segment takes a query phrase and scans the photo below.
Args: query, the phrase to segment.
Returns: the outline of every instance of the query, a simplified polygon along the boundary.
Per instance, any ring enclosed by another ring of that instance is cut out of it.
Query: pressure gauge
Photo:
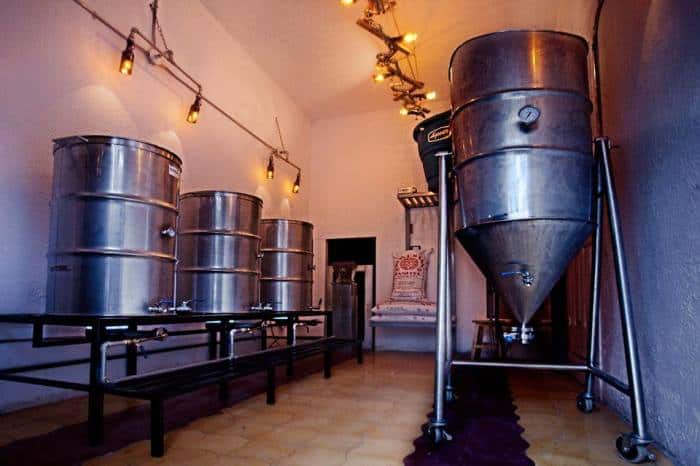
[[[540,110],[536,107],[532,105],[526,105],[521,108],[518,113],[518,117],[520,121],[523,125],[529,126],[536,122],[539,118],[541,114]]]

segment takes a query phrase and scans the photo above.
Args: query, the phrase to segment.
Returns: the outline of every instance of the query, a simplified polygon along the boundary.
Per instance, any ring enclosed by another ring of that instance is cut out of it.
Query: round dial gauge
[[[530,125],[536,122],[539,118],[541,114],[540,110],[536,107],[532,105],[526,105],[519,110],[518,115],[520,122],[526,125]]]

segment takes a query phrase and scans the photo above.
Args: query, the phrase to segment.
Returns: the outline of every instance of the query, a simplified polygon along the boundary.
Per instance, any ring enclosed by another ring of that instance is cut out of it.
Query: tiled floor
[[[412,442],[420,433],[420,428],[432,406],[432,356],[425,354],[395,353],[379,353],[365,357],[365,365],[359,366],[352,360],[336,365],[332,379],[325,380],[318,374],[278,387],[277,405],[268,407],[262,394],[212,416],[199,419],[166,435],[166,457],[158,459],[150,458],[148,441],[137,442],[115,452],[90,461],[88,465],[196,465],[259,466],[324,465],[389,466],[402,464],[402,459],[413,450]],[[585,416],[576,410],[573,400],[579,388],[568,378],[534,372],[513,373],[511,385],[526,439],[531,445],[528,454],[539,466],[606,466],[625,463],[615,457],[614,440],[618,433],[629,429],[605,408]],[[0,418],[0,444],[44,433],[63,425],[84,421],[85,399],[77,399],[9,414]],[[113,412],[133,406],[134,402],[108,396],[106,410]],[[661,458],[657,464],[670,465],[668,460]]]

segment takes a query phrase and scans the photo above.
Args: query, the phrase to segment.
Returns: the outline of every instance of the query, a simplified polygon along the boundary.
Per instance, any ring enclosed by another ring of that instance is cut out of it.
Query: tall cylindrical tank
[[[307,222],[285,219],[262,219],[261,248],[262,255],[261,268],[261,302],[271,304],[275,311],[295,311],[306,310],[312,306],[313,267],[313,225]]]
[[[51,203],[51,220],[48,259],[47,312],[111,315],[130,315],[146,313],[148,307],[163,301],[172,301],[174,291],[175,239],[181,168],[181,160],[170,151],[148,143],[111,136],[75,136],[55,140],[54,151],[53,193]]]
[[[422,121],[414,128],[413,137],[418,146],[419,156],[421,160],[429,190],[434,192],[438,191],[438,160],[434,155],[442,151],[452,152],[452,141],[450,127],[450,121],[451,111],[446,111],[429,118]]]
[[[180,215],[178,231],[178,249],[177,286],[178,302],[191,300],[190,307],[196,312],[230,312],[247,311],[259,302],[258,282],[259,272],[258,258],[260,238],[259,234],[261,212],[263,203],[260,198],[247,194],[222,191],[199,191],[184,194],[180,198]]]
[[[592,229],[592,171],[590,114],[592,107],[588,98],[587,59],[588,46],[584,39],[570,34],[550,31],[507,31],[481,36],[467,41],[455,50],[450,63],[451,98],[453,111],[452,130],[462,221],[462,227],[457,233],[458,238],[524,326],[537,310]]]

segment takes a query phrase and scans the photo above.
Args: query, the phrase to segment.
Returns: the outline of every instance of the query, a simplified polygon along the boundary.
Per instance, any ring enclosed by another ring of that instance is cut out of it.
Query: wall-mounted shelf
[[[437,207],[438,205],[438,195],[433,192],[429,191],[427,192],[397,193],[397,198],[405,210],[404,214],[405,218],[405,246],[407,250],[411,248],[411,236],[413,232],[413,226],[411,220],[411,209]]]

